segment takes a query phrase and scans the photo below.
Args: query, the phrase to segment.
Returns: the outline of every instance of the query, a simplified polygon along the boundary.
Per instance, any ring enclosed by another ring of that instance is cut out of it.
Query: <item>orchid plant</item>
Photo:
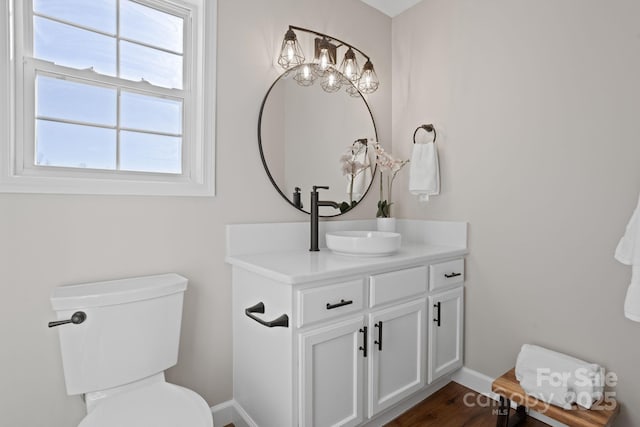
[[[376,217],[382,217],[387,218],[391,216],[392,194],[393,183],[397,175],[404,166],[409,163],[409,160],[402,160],[395,158],[390,154],[385,151],[381,144],[376,142],[374,146],[376,154],[376,162],[378,166],[380,175],[380,191],[379,200],[377,206],[377,210]],[[387,198],[384,197],[384,189],[386,183]]]
[[[349,202],[341,202],[340,209],[342,213],[356,205],[358,201],[353,199],[354,191],[354,184],[357,176],[363,173],[370,168],[368,153],[368,143],[358,140],[351,145],[349,145],[346,151],[340,158],[340,162],[342,165],[342,171],[343,175],[348,176],[349,187]]]

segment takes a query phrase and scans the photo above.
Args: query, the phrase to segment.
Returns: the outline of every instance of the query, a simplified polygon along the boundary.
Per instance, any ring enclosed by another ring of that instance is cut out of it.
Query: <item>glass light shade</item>
[[[343,77],[339,71],[331,66],[327,71],[324,76],[322,81],[321,86],[323,90],[330,93],[338,91],[342,86],[342,81]]]
[[[340,66],[340,71],[345,79],[355,84],[357,84],[359,77],[360,79],[359,67],[357,63],[356,56],[352,49],[350,47],[345,54],[344,58]]]
[[[328,69],[336,64],[331,54],[332,46],[330,42],[326,39],[322,39],[319,44],[318,48],[317,55],[314,62],[316,71],[319,76],[324,76]]]
[[[360,96],[360,92],[358,89],[358,83],[357,81],[355,82],[347,82],[345,83],[346,87],[346,92],[350,95],[354,97],[356,97]]]
[[[285,35],[283,41],[280,55],[278,59],[278,64],[285,69],[288,69],[303,64],[305,60],[304,55],[297,41],[297,38],[293,30],[289,29]]]
[[[313,85],[316,78],[316,76],[313,72],[311,64],[304,64],[297,67],[297,70],[295,74],[294,79],[299,85],[304,86],[309,86]]]
[[[376,74],[372,63],[368,60],[365,64],[360,78],[358,84],[358,88],[362,93],[369,94],[375,92],[378,88],[379,84],[379,80]]]

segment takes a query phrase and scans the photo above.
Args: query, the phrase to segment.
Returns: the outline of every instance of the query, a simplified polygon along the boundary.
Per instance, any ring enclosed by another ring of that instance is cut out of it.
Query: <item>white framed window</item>
[[[0,50],[0,97],[0,120],[2,136],[0,143],[0,192],[14,192],[209,196],[214,194],[216,1],[203,0],[4,0],[0,16],[4,25]]]

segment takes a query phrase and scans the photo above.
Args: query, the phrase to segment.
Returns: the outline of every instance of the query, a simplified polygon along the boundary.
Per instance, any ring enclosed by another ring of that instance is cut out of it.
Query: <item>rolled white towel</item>
[[[575,393],[576,403],[584,408],[589,409],[593,406],[594,402],[601,400],[604,395],[603,393],[604,389],[602,384],[598,384],[600,376],[595,377],[597,378],[588,379],[583,383],[579,380],[572,378],[568,384],[569,391]]]
[[[592,406],[593,402],[602,398],[604,381],[602,369],[599,365],[591,363],[557,352],[534,345],[524,344],[519,354],[516,363],[516,377],[520,382],[526,376],[533,376],[540,383],[562,383],[577,400],[580,405],[588,409]]]
[[[576,403],[585,408],[590,409],[594,402],[602,399],[604,395],[604,379],[602,370],[598,371],[598,373],[586,372],[579,369],[575,374],[570,377],[568,382],[569,390],[575,392],[576,396]]]
[[[566,384],[555,385],[545,381],[541,382],[535,374],[527,373],[522,378],[520,381],[520,385],[526,393],[540,400],[560,407],[564,409],[571,409],[571,405],[575,400],[575,393],[570,391],[569,390]]]
[[[586,375],[594,376],[599,375],[601,369],[599,365],[593,363],[589,363],[571,356],[541,347],[536,345],[524,344],[518,356],[516,364],[516,377],[519,381],[526,372],[537,374],[540,369],[545,369],[550,372],[569,373],[575,374],[578,370]]]

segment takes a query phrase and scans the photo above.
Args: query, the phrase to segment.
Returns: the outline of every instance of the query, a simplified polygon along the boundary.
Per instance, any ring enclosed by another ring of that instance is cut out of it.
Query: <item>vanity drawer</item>
[[[363,278],[351,281],[344,282],[333,285],[322,286],[298,291],[298,327],[300,327],[315,322],[341,316],[346,314],[364,309],[365,291]]]
[[[427,266],[422,266],[370,276],[370,306],[373,307],[397,300],[427,292]]]
[[[464,282],[464,259],[460,258],[455,260],[430,265],[430,274],[429,278],[430,288],[431,291],[449,287],[456,284]]]

